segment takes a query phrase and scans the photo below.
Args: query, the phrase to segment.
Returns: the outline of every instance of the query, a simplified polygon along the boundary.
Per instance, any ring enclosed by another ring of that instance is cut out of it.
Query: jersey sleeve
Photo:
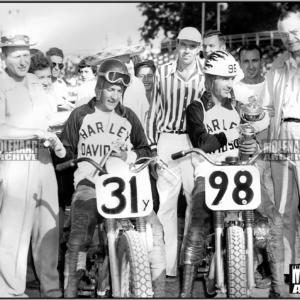
[[[213,152],[226,145],[231,140],[228,140],[226,134],[222,132],[214,134],[209,134],[203,122],[204,118],[204,114],[205,112],[203,107],[200,103],[200,101],[193,101],[187,108],[186,115],[187,131],[193,147],[198,148],[208,153]]]

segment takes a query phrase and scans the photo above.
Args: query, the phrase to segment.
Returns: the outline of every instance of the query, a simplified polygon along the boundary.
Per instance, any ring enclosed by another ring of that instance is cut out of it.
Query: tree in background
[[[189,2],[185,3],[177,2],[169,3],[157,2],[139,3],[138,8],[142,13],[147,18],[142,28],[140,28],[142,40],[149,42],[156,37],[161,28],[165,35],[172,38],[176,37],[179,32],[183,27],[190,26],[194,27],[201,31],[202,3],[196,2]],[[221,30],[225,35],[243,33],[248,33],[272,30],[277,30],[277,19],[281,12],[290,9],[300,9],[300,3],[294,3],[290,2],[282,3],[258,2],[245,2],[235,3],[229,2],[227,10],[221,12]],[[205,29],[213,28],[217,28],[217,2],[205,2]]]

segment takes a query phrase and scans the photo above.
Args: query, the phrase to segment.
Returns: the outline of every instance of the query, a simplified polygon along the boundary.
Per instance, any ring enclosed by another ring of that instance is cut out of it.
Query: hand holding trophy
[[[252,124],[263,119],[265,115],[265,113],[259,103],[258,98],[255,94],[252,96],[248,98],[249,102],[250,103],[241,105],[240,112],[240,116],[243,121],[247,123],[240,125],[241,131],[239,141],[240,145],[244,142],[252,139],[255,138],[255,129]],[[240,152],[239,155],[240,160],[243,162],[247,161],[249,159],[249,155]]]

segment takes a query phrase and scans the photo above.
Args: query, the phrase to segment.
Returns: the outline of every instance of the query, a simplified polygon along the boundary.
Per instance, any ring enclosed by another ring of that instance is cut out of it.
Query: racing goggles
[[[129,73],[125,73],[114,71],[109,71],[105,73],[99,72],[98,71],[98,75],[103,76],[104,76],[106,80],[110,83],[121,83],[126,87],[127,87],[131,84],[132,80],[131,76]]]

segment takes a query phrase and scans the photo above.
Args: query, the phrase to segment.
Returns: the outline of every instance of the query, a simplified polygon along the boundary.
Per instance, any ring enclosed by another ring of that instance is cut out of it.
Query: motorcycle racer
[[[98,72],[98,78],[95,90],[96,97],[92,98],[89,102],[75,109],[71,114],[62,133],[61,139],[66,151],[65,157],[58,162],[62,162],[77,157],[90,157],[99,163],[103,157],[110,149],[112,142],[118,139],[124,142],[128,147],[128,151],[112,152],[111,156],[119,158],[129,164],[141,157],[150,157],[150,149],[142,126],[136,115],[129,108],[122,106],[120,102],[126,89],[131,83],[132,79],[124,63],[116,59],[108,59],[100,65]],[[86,162],[80,162],[74,174],[74,180],[75,192],[73,196],[71,207],[71,229],[65,261],[65,270],[64,297],[69,298],[76,297],[80,280],[86,268],[86,254],[93,237],[96,225],[104,219],[97,211],[95,186],[92,181],[95,173],[94,167]],[[165,253],[162,226],[153,211],[146,219],[152,225],[153,237],[153,253],[149,255],[151,272],[154,283],[153,289],[155,297],[164,297],[165,279]]]
[[[223,161],[226,156],[238,156],[238,151],[250,155],[256,152],[258,145],[254,139],[247,141],[240,145],[238,141],[240,120],[239,110],[241,103],[228,97],[231,91],[239,66],[230,53],[223,51],[216,51],[208,56],[204,68],[206,92],[198,99],[191,103],[187,109],[187,130],[193,147],[201,149],[207,153],[211,153],[212,160]],[[193,153],[192,160],[195,167],[195,186],[192,195],[192,202],[191,217],[186,240],[183,273],[183,282],[180,297],[185,298],[191,297],[193,286],[199,265],[202,263],[204,242],[211,229],[213,220],[212,213],[205,204],[205,177],[209,167],[209,163]],[[268,218],[269,233],[265,235],[265,239],[272,280],[269,296],[273,298],[289,297],[284,288],[283,267],[283,241],[282,220],[281,216],[269,197],[263,182],[261,188],[261,195],[262,201],[256,212]],[[210,286],[208,278],[205,283]],[[264,130],[256,126],[256,130]]]

